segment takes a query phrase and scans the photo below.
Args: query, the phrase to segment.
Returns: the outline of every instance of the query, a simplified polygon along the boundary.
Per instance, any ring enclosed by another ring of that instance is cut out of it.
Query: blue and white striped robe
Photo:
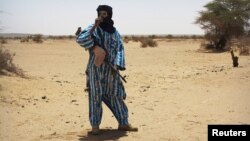
[[[107,51],[107,57],[109,62],[115,66],[116,66],[121,70],[125,70],[124,48],[122,43],[122,39],[119,33],[116,31],[113,33],[109,33],[104,31],[99,27],[95,29],[91,35],[90,31],[93,26],[92,25],[82,31],[76,40],[79,45],[83,47],[89,51],[89,59],[86,71],[87,77],[87,86],[89,90],[89,114],[90,122],[92,126],[97,126],[101,123],[102,111],[101,102],[103,101],[111,110],[115,116],[118,121],[120,125],[124,125],[128,124],[127,117],[128,119],[128,110],[123,100],[127,97],[121,80],[117,74],[112,72],[112,70],[108,64],[104,62],[101,66],[97,67],[94,63],[95,56],[93,52],[93,46],[98,45],[103,48]],[[104,48],[102,45],[101,39],[103,39]],[[103,36],[102,38],[99,36]]]

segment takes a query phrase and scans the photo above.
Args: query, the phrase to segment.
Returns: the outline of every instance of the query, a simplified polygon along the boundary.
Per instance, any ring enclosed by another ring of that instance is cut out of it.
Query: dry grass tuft
[[[145,38],[140,38],[139,40],[141,43],[141,47],[144,47],[142,48],[149,46],[150,47],[154,47],[158,46],[157,42],[153,40],[154,39],[147,37],[143,37]]]
[[[9,52],[9,51],[4,49],[4,48],[1,43],[0,52],[0,74],[3,75],[7,74],[8,73],[13,73],[24,78],[25,76],[23,70],[15,65],[13,62],[13,57],[16,55]]]

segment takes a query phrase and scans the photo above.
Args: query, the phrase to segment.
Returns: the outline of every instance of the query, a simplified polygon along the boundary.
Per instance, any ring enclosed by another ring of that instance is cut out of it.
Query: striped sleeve
[[[118,66],[120,70],[125,70],[125,62],[124,47],[122,41],[122,39],[119,33],[116,34],[118,34],[117,38],[118,36],[118,51],[116,55],[115,61],[115,65],[117,65]]]
[[[85,48],[88,49],[94,46],[94,40],[90,32],[90,31],[93,26],[92,24],[91,26],[90,26],[83,30],[80,34],[76,39],[76,41],[80,46]]]

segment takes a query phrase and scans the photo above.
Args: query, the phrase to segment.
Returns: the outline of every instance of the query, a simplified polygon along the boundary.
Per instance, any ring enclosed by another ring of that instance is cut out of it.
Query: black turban
[[[114,23],[112,19],[112,14],[113,14],[112,9],[113,8],[107,5],[99,5],[97,9],[98,15],[99,17],[99,12],[102,11],[106,11],[108,15],[107,17],[102,20],[104,21],[100,23],[100,27],[105,31],[110,33],[114,33],[116,29],[115,29],[113,25],[114,25]]]
[[[99,5],[97,9],[98,15],[99,17],[99,11],[106,11],[108,14],[108,16],[111,20],[112,16],[112,12],[113,14],[112,9],[113,8],[107,5]]]

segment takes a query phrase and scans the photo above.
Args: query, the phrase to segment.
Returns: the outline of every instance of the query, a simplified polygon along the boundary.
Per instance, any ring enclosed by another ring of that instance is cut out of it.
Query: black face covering
[[[104,17],[103,22],[100,23],[100,27],[105,31],[110,33],[114,33],[115,32],[115,28],[113,26],[114,23],[112,19],[105,18]]]
[[[101,29],[109,33],[113,33],[115,32],[114,23],[112,19],[111,20],[112,16],[112,7],[105,5],[99,5],[98,9],[97,7],[98,17],[99,15],[99,11],[106,11],[108,15],[107,17],[102,20],[104,21],[100,23],[100,27],[103,28]]]

